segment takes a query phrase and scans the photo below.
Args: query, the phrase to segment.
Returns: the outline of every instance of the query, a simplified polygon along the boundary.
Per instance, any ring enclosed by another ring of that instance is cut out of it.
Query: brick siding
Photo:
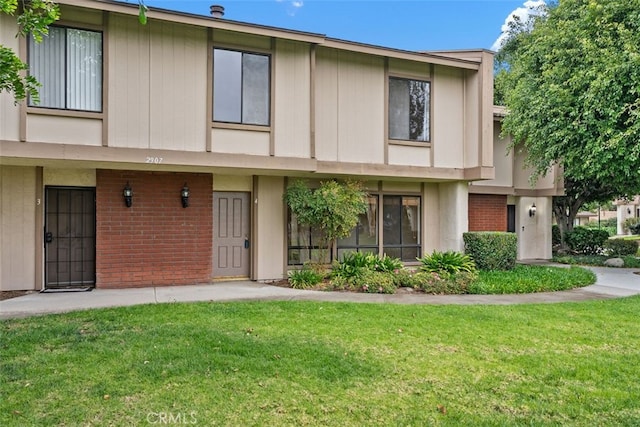
[[[470,194],[468,206],[469,231],[507,231],[507,196],[501,195],[492,195]]]
[[[97,170],[96,201],[96,287],[101,288],[115,288],[191,284],[209,282],[211,278],[212,262],[212,175],[206,174],[102,170]],[[133,202],[130,208],[126,207],[123,196],[123,189],[128,181],[133,191]],[[186,182],[190,190],[189,207],[182,208],[180,190]]]

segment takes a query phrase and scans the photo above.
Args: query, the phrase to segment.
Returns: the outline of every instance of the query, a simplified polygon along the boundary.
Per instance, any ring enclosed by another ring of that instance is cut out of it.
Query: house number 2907
[[[162,163],[163,162],[163,158],[161,157],[153,157],[147,156],[145,159],[145,163],[158,164]]]

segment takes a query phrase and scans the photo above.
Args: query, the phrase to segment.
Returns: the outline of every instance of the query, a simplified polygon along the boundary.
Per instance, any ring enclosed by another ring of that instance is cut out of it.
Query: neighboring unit
[[[330,178],[363,180],[369,193],[369,209],[351,236],[338,242],[338,253],[355,250],[385,253],[409,263],[432,250],[463,250],[462,233],[471,230],[515,231],[519,238],[519,259],[551,257],[551,196],[561,193],[555,171],[532,188],[520,154],[507,153],[508,140],[499,139],[501,110],[493,110],[493,54],[488,51],[417,53],[333,39],[326,36],[150,8],[146,26],[138,23],[136,6],[111,1],[61,0],[61,18],[41,45],[16,37],[16,19],[0,14],[0,43],[18,51],[42,85],[39,104],[28,102],[15,106],[9,93],[0,94],[0,290],[87,287],[108,288],[202,283],[233,278],[268,280],[285,278],[288,270],[305,262],[317,248],[315,236],[290,217],[282,196],[290,180],[303,177],[313,184]]]

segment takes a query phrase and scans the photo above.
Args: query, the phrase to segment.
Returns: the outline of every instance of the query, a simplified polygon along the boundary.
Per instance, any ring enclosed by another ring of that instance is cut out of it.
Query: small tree
[[[329,259],[328,255],[337,240],[348,236],[358,223],[360,214],[365,213],[367,208],[366,193],[361,182],[350,180],[341,183],[335,180],[321,182],[319,188],[313,190],[302,180],[294,180],[284,194],[285,201],[301,225],[309,226],[317,230],[321,235],[320,247],[324,250],[323,262],[328,263]]]

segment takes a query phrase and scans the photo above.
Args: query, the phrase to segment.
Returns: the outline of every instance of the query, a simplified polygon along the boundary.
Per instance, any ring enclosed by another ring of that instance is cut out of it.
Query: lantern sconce
[[[187,208],[189,205],[189,201],[190,191],[187,185],[187,183],[186,182],[180,192],[181,196],[181,199],[183,208]]]
[[[123,190],[123,195],[126,207],[130,208],[132,205],[132,200],[133,192],[131,187],[128,181],[127,182],[127,183]]]
[[[631,213],[631,209],[629,208],[627,208],[627,214],[630,215]]]
[[[535,203],[530,207],[529,211],[529,215],[530,217],[534,217],[536,213],[536,208],[537,210]]]

